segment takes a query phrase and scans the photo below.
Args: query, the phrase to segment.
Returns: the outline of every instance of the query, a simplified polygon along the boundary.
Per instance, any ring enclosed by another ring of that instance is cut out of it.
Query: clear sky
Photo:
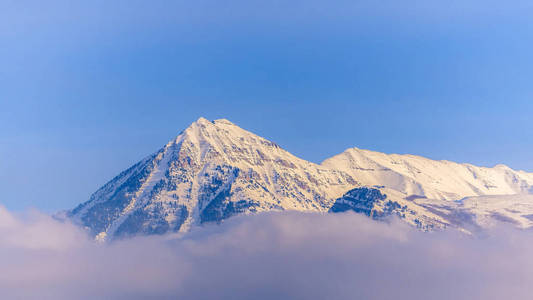
[[[30,1],[2,0],[0,6],[0,204],[16,210],[34,207],[47,211],[70,208],[87,199],[93,191],[124,169],[159,148],[200,116],[210,119],[224,118],[273,141],[300,157],[317,162],[353,146],[390,153],[408,153],[487,166],[504,163],[514,168],[533,171],[533,1],[436,1],[432,0],[336,1],[209,1],[103,1]]]

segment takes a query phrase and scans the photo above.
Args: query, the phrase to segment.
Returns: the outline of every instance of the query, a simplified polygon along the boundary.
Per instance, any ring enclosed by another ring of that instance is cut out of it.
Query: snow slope
[[[502,221],[521,227],[532,226],[532,197],[525,194],[532,192],[533,174],[513,170],[504,166],[486,168],[444,161],[436,161],[413,155],[391,155],[353,148],[329,159],[318,165],[296,157],[274,143],[243,129],[224,119],[212,121],[200,118],[162,148],[117,176],[93,194],[88,200],[66,214],[73,221],[85,227],[99,240],[109,240],[136,235],[162,234],[169,232],[183,232],[205,223],[220,222],[234,215],[276,210],[292,210],[314,212],[338,212],[351,210],[381,219],[394,215],[424,231],[452,227],[469,232]]]
[[[479,167],[469,164],[463,164],[447,161],[437,161],[418,156],[410,155],[387,154],[366,150],[351,148],[342,153],[324,161],[322,166],[346,172],[364,185],[382,185],[401,192],[408,196],[417,197],[415,196],[444,200],[457,200],[467,197],[487,195],[500,195],[523,194],[533,191],[533,174],[520,171],[515,171],[504,165],[499,165],[493,168]]]
[[[334,170],[297,158],[274,143],[242,129],[227,120],[210,121],[200,118],[174,139],[157,152],[115,178],[95,193],[89,201],[72,210],[70,214],[73,219],[85,226],[99,239],[106,239],[141,234],[154,234],[172,231],[187,231],[192,226],[208,222],[218,222],[235,214],[274,210],[327,211],[335,199],[350,188],[357,186],[357,182],[349,175],[341,171]]]

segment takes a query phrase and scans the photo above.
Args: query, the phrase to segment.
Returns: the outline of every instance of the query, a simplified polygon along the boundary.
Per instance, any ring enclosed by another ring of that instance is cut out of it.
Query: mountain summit
[[[270,211],[292,210],[315,212],[337,212],[351,210],[377,218],[394,215],[424,230],[454,226],[467,231],[488,224],[492,219],[506,220],[522,227],[532,226],[533,200],[526,194],[532,192],[533,174],[515,171],[503,166],[485,168],[443,161],[435,161],[412,155],[391,155],[354,148],[331,158],[318,165],[296,157],[274,143],[243,129],[224,119],[212,121],[200,118],[163,147],[117,176],[94,193],[89,200],[67,213],[74,222],[86,227],[99,241],[133,236],[188,231],[192,227],[211,222],[220,222],[234,215]],[[486,200],[494,195],[496,200]]]
[[[120,174],[94,193],[88,201],[73,209],[70,214],[73,219],[87,228],[100,239],[119,238],[139,234],[155,234],[176,231],[187,231],[192,226],[208,222],[218,222],[235,214],[277,210],[327,211],[339,195],[358,184],[351,176],[341,171],[334,170],[297,158],[274,143],[245,130],[224,119],[212,121],[200,118],[158,151]]]

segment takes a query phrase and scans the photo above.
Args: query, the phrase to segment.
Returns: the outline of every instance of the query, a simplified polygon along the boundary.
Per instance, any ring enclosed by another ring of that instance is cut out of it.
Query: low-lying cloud
[[[56,221],[45,215],[35,212],[17,216],[0,207],[0,288],[2,299],[288,299],[528,299],[532,293],[533,271],[533,232],[499,229],[482,238],[475,238],[452,232],[430,233],[418,232],[398,222],[387,224],[373,221],[363,216],[349,213],[330,215],[291,213],[273,213],[232,218],[219,226],[207,226],[183,236],[143,237],[103,245],[94,243],[77,227]]]

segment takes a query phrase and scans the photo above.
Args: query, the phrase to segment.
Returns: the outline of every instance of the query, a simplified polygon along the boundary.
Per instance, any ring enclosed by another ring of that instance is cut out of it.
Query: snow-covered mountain
[[[480,167],[469,164],[463,164],[447,161],[438,161],[414,155],[387,154],[366,150],[352,148],[323,162],[322,166],[345,172],[365,186],[380,186],[388,196],[388,201],[392,200],[404,209],[393,211],[406,221],[423,229],[445,228],[449,226],[458,227],[463,230],[473,231],[490,226],[497,222],[506,222],[524,228],[533,226],[533,173],[513,170],[503,164],[492,168]]]
[[[520,171],[515,171],[504,165],[499,165],[493,168],[479,167],[469,164],[463,164],[447,161],[437,161],[414,155],[387,154],[366,150],[351,148],[340,154],[326,160],[321,165],[346,172],[366,185],[382,185],[399,191],[407,195],[444,200],[457,200],[466,197],[489,195],[506,195],[533,192],[533,174]]]
[[[217,222],[236,214],[274,210],[328,211],[336,197],[358,184],[350,175],[297,158],[274,143],[242,129],[226,120],[209,121],[201,118],[158,151],[120,174],[93,194],[89,200],[72,210],[70,214],[75,221],[84,225],[99,239],[116,238],[139,234],[154,234],[172,231],[187,231],[192,226],[208,222]]]
[[[532,192],[533,174],[511,170],[507,167],[484,168],[444,161],[435,161],[412,155],[391,155],[352,148],[317,165],[296,157],[274,143],[245,130],[224,119],[212,121],[200,118],[162,148],[117,176],[94,193],[89,200],[67,213],[72,220],[88,229],[97,239],[108,240],[142,234],[157,234],[188,231],[191,227],[211,222],[219,222],[234,215],[274,210],[293,210],[315,212],[339,212],[351,210],[379,219],[394,215],[424,230],[453,226],[468,231],[490,225],[493,220],[510,222],[522,227],[533,226],[533,196],[527,194]]]

